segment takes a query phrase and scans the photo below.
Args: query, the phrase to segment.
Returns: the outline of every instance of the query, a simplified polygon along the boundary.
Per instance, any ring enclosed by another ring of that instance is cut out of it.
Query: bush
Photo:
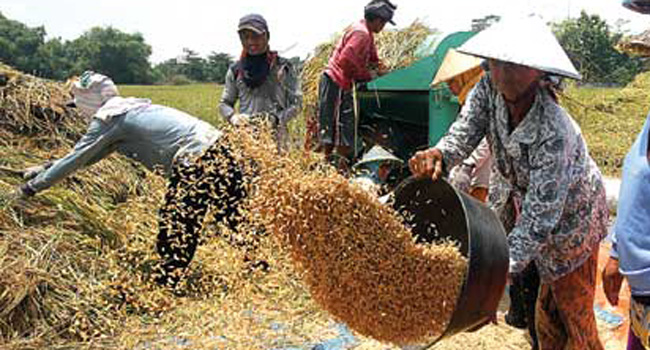
[[[171,76],[167,82],[166,81],[164,85],[188,85],[194,83],[193,81],[186,76],[182,74],[177,74],[172,76]]]

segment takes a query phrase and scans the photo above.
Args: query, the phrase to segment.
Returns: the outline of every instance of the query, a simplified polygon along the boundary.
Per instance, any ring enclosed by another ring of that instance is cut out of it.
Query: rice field
[[[650,90],[646,88],[650,83],[650,73],[639,75],[636,82],[625,88],[601,88],[569,86],[561,98],[563,105],[581,127],[591,154],[605,176],[620,177],[623,158],[641,128],[650,109]],[[223,122],[217,111],[217,106],[221,95],[222,87],[210,84],[199,84],[182,86],[120,86],[121,91],[124,95],[151,98],[153,102],[177,108],[217,125]],[[290,125],[294,145],[298,146],[302,144],[305,127],[305,119],[299,116]]]

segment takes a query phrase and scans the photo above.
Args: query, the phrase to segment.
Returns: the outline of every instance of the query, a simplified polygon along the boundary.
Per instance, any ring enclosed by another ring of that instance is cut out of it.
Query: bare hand
[[[603,289],[606,297],[610,304],[614,306],[618,305],[619,296],[620,290],[624,277],[619,270],[619,260],[610,257],[602,273]]]
[[[429,177],[434,181],[440,178],[442,174],[442,166],[443,154],[436,148],[431,148],[426,150],[417,152],[409,161],[409,167],[413,175],[418,178]]]
[[[240,113],[241,114],[234,114],[230,119],[231,124],[235,126],[240,126],[248,124],[250,120],[250,116],[249,115]]]

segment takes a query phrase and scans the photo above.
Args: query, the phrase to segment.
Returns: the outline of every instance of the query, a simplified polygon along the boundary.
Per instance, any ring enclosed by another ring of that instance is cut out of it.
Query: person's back
[[[372,32],[368,28],[365,19],[351,25],[345,32],[343,36],[337,44],[329,59],[325,73],[341,88],[345,90],[350,90],[352,86],[352,82],[363,82],[371,80],[372,76],[368,66],[373,65],[378,66],[379,61]]]
[[[38,171],[28,182],[21,186],[21,191],[27,195],[33,195],[50,187],[78,169],[95,163],[116,151],[140,162],[148,168],[153,170],[160,167],[168,175],[175,160],[180,156],[191,156],[199,154],[217,140],[221,132],[207,123],[173,108],[150,104],[150,100],[120,97],[114,82],[106,76],[89,71],[85,73],[80,80],[73,85],[74,101],[82,116],[89,120],[88,129],[70,153]]]
[[[175,109],[159,105],[152,105],[143,110],[126,114],[113,120],[115,130],[119,134],[115,136],[121,141],[117,144],[117,151],[126,156],[137,160],[151,170],[161,165],[167,174],[173,162],[179,156],[188,156],[197,155],[204,150],[205,146],[210,144],[219,136],[220,132],[206,122]]]
[[[392,19],[396,6],[388,0],[373,0],[364,7],[364,19],[348,28],[330,56],[329,62],[320,79],[318,91],[319,104],[318,109],[318,150],[324,153],[327,160],[335,165],[342,173],[347,173],[351,162],[356,155],[353,150],[357,142],[356,118],[352,91],[355,83],[369,82],[375,76],[386,74],[387,70],[378,58],[373,35],[382,31],[386,23],[394,23]]]

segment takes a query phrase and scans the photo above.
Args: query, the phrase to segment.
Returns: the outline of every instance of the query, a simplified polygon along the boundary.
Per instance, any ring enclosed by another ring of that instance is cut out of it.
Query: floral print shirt
[[[443,154],[445,166],[449,169],[466,158],[485,136],[489,143],[494,159],[492,178],[490,189],[490,204],[499,216],[507,229],[510,254],[510,273],[520,273],[531,261],[535,262],[543,281],[551,282],[573,271],[589,258],[593,250],[607,233],[608,213],[604,188],[600,172],[595,163],[590,157],[579,127],[567,113],[545,89],[540,89],[532,106],[525,117],[514,130],[510,130],[508,109],[502,96],[493,88],[488,73],[477,85],[471,93],[458,119],[451,127],[448,133],[436,146]]]

